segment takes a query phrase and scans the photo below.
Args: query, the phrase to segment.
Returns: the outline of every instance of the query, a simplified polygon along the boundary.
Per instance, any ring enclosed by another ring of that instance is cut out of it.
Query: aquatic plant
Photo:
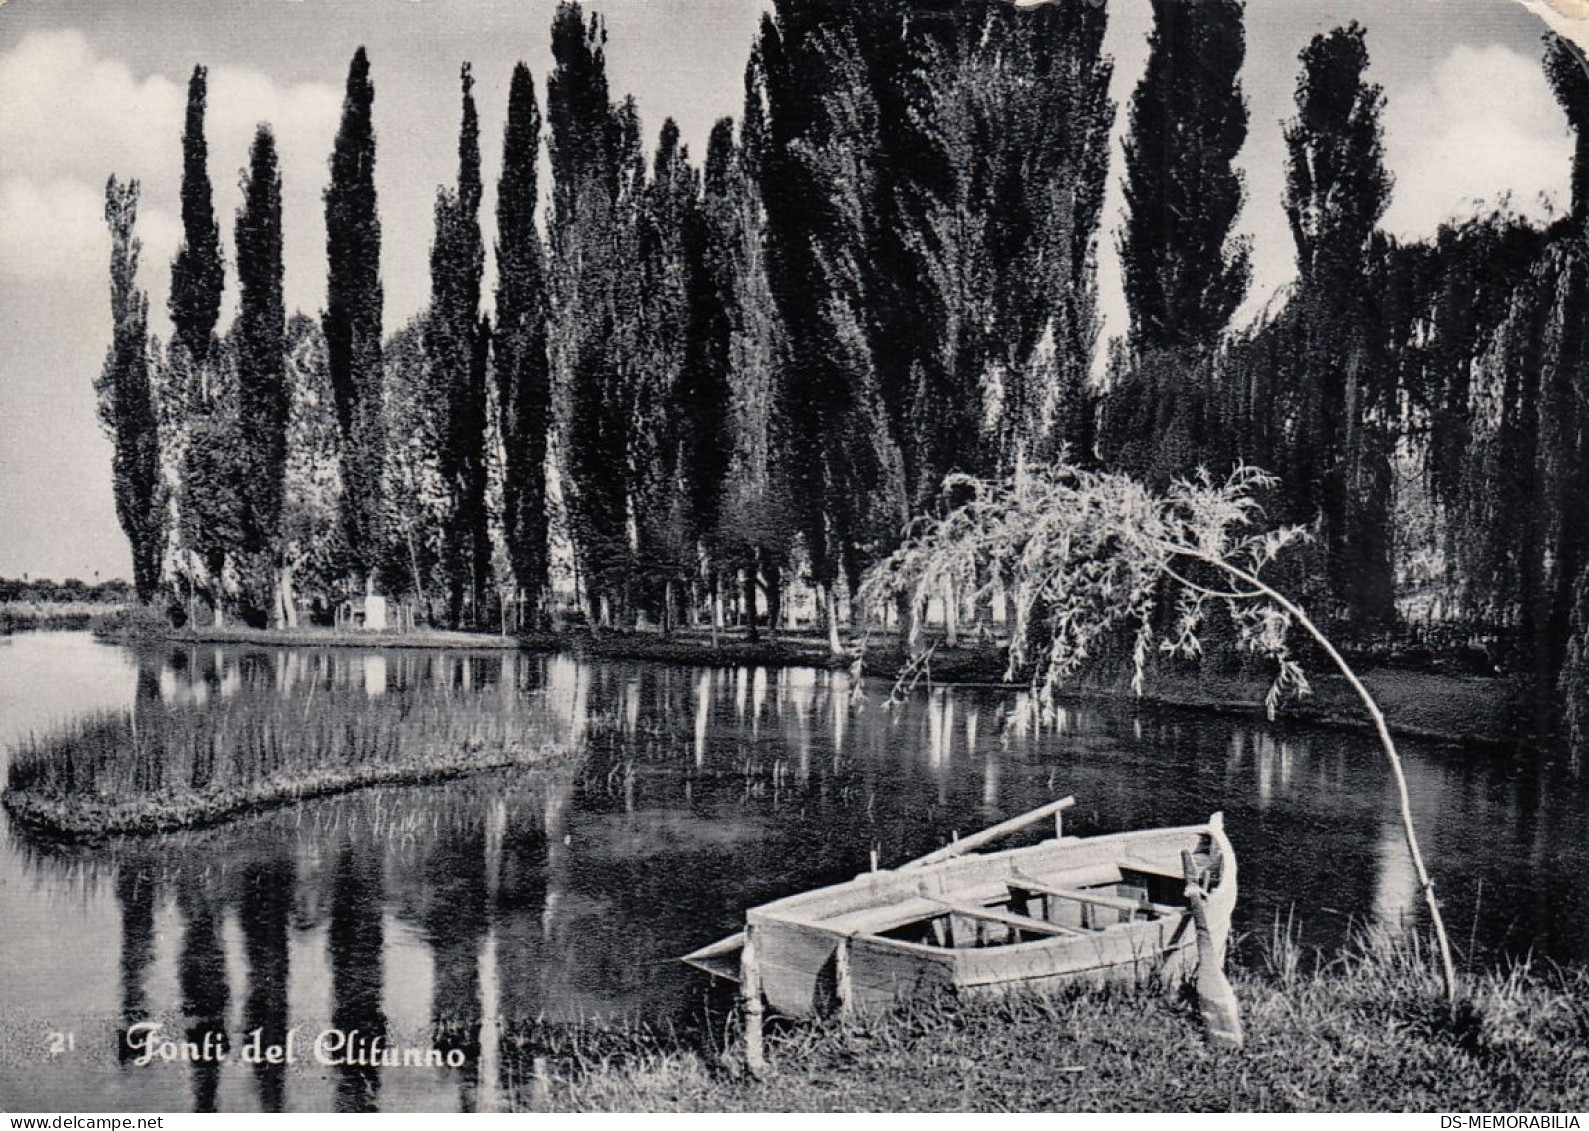
[[[374,698],[354,689],[326,689],[317,697],[285,698],[269,690],[249,688],[207,703],[158,704],[87,718],[61,734],[28,740],[12,751],[3,803],[19,821],[67,836],[160,831],[211,822],[253,809],[385,782],[436,780],[503,766],[541,762],[565,750],[561,725],[533,700],[506,699],[496,692],[400,691]]]

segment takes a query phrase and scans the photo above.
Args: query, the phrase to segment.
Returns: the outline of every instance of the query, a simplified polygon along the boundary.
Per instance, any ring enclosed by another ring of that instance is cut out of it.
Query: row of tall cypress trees
[[[326,193],[328,304],[319,324],[295,317],[279,335],[279,189],[267,130],[257,139],[237,241],[243,309],[224,341],[215,336],[223,271],[204,169],[202,69],[195,72],[185,138],[184,245],[173,270],[171,347],[139,378],[133,193],[113,185],[117,335],[105,388],[146,386],[179,437],[164,442],[164,490],[120,490],[141,474],[137,443],[118,443],[118,499],[127,515],[165,506],[177,521],[130,523],[141,593],[165,577],[258,614],[288,607],[284,572],[321,588],[365,580],[417,597],[450,622],[482,619],[500,589],[542,609],[564,550],[590,617],[616,623],[692,618],[737,581],[771,618],[796,567],[817,587],[832,624],[841,592],[895,545],[908,519],[938,506],[947,472],[1001,475],[1062,452],[1158,480],[1247,459],[1281,473],[1271,517],[1317,524],[1319,537],[1297,580],[1339,625],[1367,636],[1397,622],[1397,597],[1427,586],[1445,595],[1440,618],[1541,650],[1530,663],[1553,672],[1566,660],[1574,588],[1589,557],[1568,514],[1584,477],[1580,273],[1586,167],[1580,133],[1573,214],[1545,227],[1503,213],[1450,224],[1429,241],[1397,242],[1378,228],[1392,193],[1365,30],[1354,25],[1317,36],[1301,54],[1295,116],[1286,124],[1286,210],[1296,247],[1298,280],[1250,326],[1231,328],[1250,286],[1249,248],[1235,233],[1246,190],[1234,160],[1248,137],[1242,0],[1156,0],[1148,64],[1130,102],[1119,249],[1130,323],[1096,382],[1097,258],[1113,121],[1104,5],[1063,4],[1025,12],[994,0],[882,0],[866,7],[776,0],[751,49],[740,119],[719,121],[697,166],[668,120],[648,145],[636,103],[609,90],[603,21],[566,2],[555,14],[544,121],[528,69],[513,72],[497,197],[494,303],[485,316],[480,151],[470,69],[462,69],[458,180],[437,195],[429,309],[383,337],[372,81],[362,49],[353,60]],[[1546,68],[1573,127],[1584,124],[1584,77],[1568,47],[1554,44]],[[537,220],[542,133],[551,171],[543,226]],[[136,390],[117,436],[138,434]]]

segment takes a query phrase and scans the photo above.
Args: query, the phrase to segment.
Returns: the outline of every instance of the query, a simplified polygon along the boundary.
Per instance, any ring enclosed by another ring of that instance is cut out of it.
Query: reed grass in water
[[[256,809],[377,784],[436,781],[482,770],[547,761],[563,749],[555,721],[532,700],[506,699],[496,690],[473,693],[428,689],[368,698],[359,690],[325,691],[317,698],[287,698],[251,688],[211,703],[143,706],[130,713],[99,715],[54,736],[30,739],[11,752],[4,805],[22,823],[66,836],[156,832],[209,823]]]

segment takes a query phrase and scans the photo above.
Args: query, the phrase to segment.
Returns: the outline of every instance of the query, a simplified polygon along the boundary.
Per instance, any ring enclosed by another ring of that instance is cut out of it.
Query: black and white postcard
[[[82,1119],[196,1112],[919,1111],[1463,1113],[1441,1126],[1575,1128],[1589,1098],[1589,4],[1555,0],[0,0],[0,1111]]]

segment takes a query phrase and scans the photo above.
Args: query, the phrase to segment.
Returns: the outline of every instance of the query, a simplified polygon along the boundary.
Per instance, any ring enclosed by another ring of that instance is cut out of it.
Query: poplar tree
[[[895,395],[914,507],[931,507],[949,471],[1009,473],[1022,459],[1047,458],[1066,446],[1083,461],[1092,458],[1092,406],[1086,390],[1096,332],[1096,243],[1106,182],[1113,104],[1107,96],[1112,66],[1101,50],[1108,17],[1101,5],[1052,5],[1025,13],[1004,4],[958,4],[953,19],[917,21],[899,86],[904,93],[906,126],[890,151],[894,219],[887,237],[899,248],[881,355],[893,359]]]
[[[1547,78],[1575,136],[1575,146],[1572,170],[1572,216],[1579,226],[1589,225],[1589,61],[1582,50],[1573,43],[1559,36],[1551,35],[1548,40],[1544,66]]]
[[[783,336],[771,290],[762,235],[764,219],[758,176],[766,142],[766,123],[754,58],[747,72],[747,90],[738,146],[730,118],[720,119],[711,132],[704,172],[704,258],[703,297],[700,303],[700,399],[711,399],[713,385],[723,385],[722,402],[705,416],[712,428],[690,438],[699,448],[693,462],[697,479],[696,513],[713,516],[714,525],[706,536],[716,571],[741,571],[751,589],[758,574],[767,578],[768,625],[776,628],[780,619],[783,574],[789,563],[795,530],[786,474],[786,435],[781,392]],[[722,478],[714,487],[709,478],[715,473]]]
[[[151,387],[148,347],[148,298],[136,283],[142,244],[135,233],[140,190],[136,180],[124,184],[113,175],[107,182],[104,213],[112,242],[109,279],[113,330],[112,341],[96,386],[99,420],[113,442],[113,490],[117,517],[131,548],[135,591],[140,602],[149,602],[158,590],[164,533],[158,429]]]
[[[1130,133],[1125,145],[1127,219],[1119,247],[1134,341],[1138,349],[1211,349],[1243,298],[1250,278],[1249,250],[1231,235],[1244,198],[1243,178],[1233,163],[1247,137],[1248,114],[1238,77],[1245,58],[1244,0],[1153,0],[1154,24],[1149,41],[1149,60],[1130,105]]]
[[[1265,411],[1286,414],[1295,450],[1283,456],[1290,494],[1306,503],[1301,521],[1319,517],[1331,593],[1348,619],[1381,626],[1394,618],[1394,588],[1387,529],[1390,523],[1388,414],[1394,409],[1394,382],[1377,376],[1375,326],[1382,320],[1368,276],[1376,227],[1389,202],[1392,180],[1385,168],[1381,121],[1384,99],[1381,88],[1364,80],[1369,58],[1362,26],[1355,23],[1315,37],[1299,56],[1302,66],[1296,90],[1297,117],[1284,126],[1287,180],[1283,201],[1296,246],[1300,282],[1297,294],[1300,367]]]
[[[504,530],[515,579],[536,627],[543,626],[550,589],[546,467],[552,406],[547,333],[548,309],[544,255],[535,220],[539,192],[538,161],[542,121],[529,68],[521,62],[515,66],[510,88],[497,199],[497,284],[494,359],[505,461],[503,489]]]
[[[207,68],[196,65],[189,80],[185,126],[183,136],[183,174],[181,192],[183,242],[172,265],[168,309],[175,343],[185,348],[194,367],[202,367],[208,360],[212,335],[218,320],[224,286],[224,265],[207,164],[208,153],[204,127],[207,97]]]
[[[482,192],[477,113],[472,93],[473,79],[468,63],[460,72],[462,98],[457,187],[439,190],[435,206],[435,235],[431,252],[431,308],[425,334],[432,406],[439,419],[437,464],[447,495],[442,567],[447,583],[449,623],[460,625],[466,606],[477,611],[489,580],[490,551],[485,498],[486,389],[479,304],[485,257],[478,216]]]
[[[554,69],[548,81],[547,112],[552,189],[549,229],[552,270],[553,318],[550,334],[562,451],[564,497],[579,581],[590,617],[612,617],[629,561],[628,518],[625,478],[631,420],[624,374],[619,371],[624,326],[617,293],[633,263],[619,258],[622,240],[619,185],[638,131],[626,129],[623,115],[610,103],[604,52],[606,30],[598,16],[587,19],[578,3],[560,3],[552,25]]]
[[[878,105],[850,15],[806,0],[779,0],[776,20],[764,20],[760,43],[771,139],[761,170],[761,192],[766,205],[769,273],[788,341],[784,402],[791,428],[789,472],[799,523],[817,585],[825,591],[831,647],[837,649],[835,588],[846,579],[853,588],[864,569],[891,546],[907,517],[904,470],[883,397],[870,319],[878,288],[870,253],[875,246],[880,147]]]
[[[293,597],[280,571],[282,566],[282,527],[286,487],[288,426],[291,407],[286,370],[286,320],[283,292],[282,184],[274,135],[268,125],[258,126],[243,187],[244,199],[236,217],[235,238],[240,299],[234,335],[237,372],[238,497],[241,503],[241,541],[237,554],[245,565],[250,611],[285,626],[293,621]]]
[[[1222,464],[1230,457],[1228,422],[1222,420],[1212,389],[1211,354],[1246,292],[1250,276],[1250,249],[1232,232],[1244,198],[1243,178],[1233,163],[1247,136],[1248,114],[1238,77],[1245,58],[1244,0],[1153,0],[1154,22],[1145,72],[1133,95],[1125,154],[1127,218],[1118,243],[1131,329],[1131,368],[1117,388],[1111,409],[1111,447],[1124,465],[1160,482],[1200,461]]]
[[[636,522],[639,597],[647,612],[660,616],[665,628],[675,620],[677,587],[691,574],[699,542],[713,527],[725,469],[723,427],[728,392],[720,353],[707,355],[703,322],[707,316],[699,172],[691,164],[676,123],[667,118],[660,132],[650,182],[639,199],[638,258],[640,321],[634,370],[631,491]]]
[[[330,163],[331,180],[325,192],[328,267],[327,307],[322,320],[343,448],[343,515],[351,573],[368,576],[379,563],[381,532],[379,523],[382,449],[382,335],[383,295],[380,266],[381,232],[374,178],[376,147],[372,118],[374,93],[366,51],[360,46],[350,64],[341,120]]]

